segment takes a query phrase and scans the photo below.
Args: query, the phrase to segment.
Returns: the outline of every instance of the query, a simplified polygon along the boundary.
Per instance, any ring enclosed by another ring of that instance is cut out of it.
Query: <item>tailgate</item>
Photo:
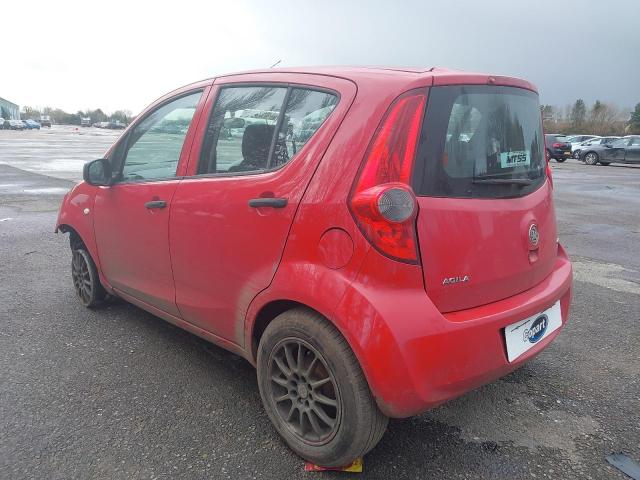
[[[482,200],[430,198],[422,197],[418,199],[420,210],[417,227],[426,291],[438,309],[443,312],[465,309],[503,299],[531,288],[544,279],[552,270],[557,252],[557,240],[555,219],[550,186],[547,182],[542,188],[526,197],[518,199]],[[529,229],[535,224],[539,233],[538,245],[534,247],[529,237]]]
[[[503,299],[533,287],[551,272],[557,253],[557,236],[551,184],[547,179],[544,141],[537,93],[523,88],[485,85],[453,85],[431,87],[413,178],[413,187],[418,199],[417,233],[426,291],[440,311],[447,312],[474,307]]]

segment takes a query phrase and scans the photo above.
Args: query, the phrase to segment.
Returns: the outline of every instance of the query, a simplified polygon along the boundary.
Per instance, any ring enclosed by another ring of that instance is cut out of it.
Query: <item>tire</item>
[[[606,166],[610,165],[611,162],[606,162],[600,161],[599,163],[604,166]]]
[[[257,374],[260,393],[265,410],[276,429],[291,449],[304,459],[323,467],[337,467],[347,465],[368,452],[381,440],[389,420],[378,408],[358,362],[346,341],[335,327],[319,314],[308,309],[300,308],[287,311],[275,318],[267,327],[259,343],[257,361]]]
[[[579,160],[580,158],[580,150],[576,150],[572,155],[574,159]]]
[[[595,152],[589,152],[585,155],[584,159],[586,164],[591,165],[596,165],[599,161],[599,157],[597,153]]]
[[[100,282],[96,267],[90,255],[84,248],[72,249],[72,280],[76,294],[82,305],[88,308],[93,308],[102,302],[106,298],[106,293]]]
[[[566,161],[566,158],[556,158],[555,160],[557,161],[555,162],[562,163]]]

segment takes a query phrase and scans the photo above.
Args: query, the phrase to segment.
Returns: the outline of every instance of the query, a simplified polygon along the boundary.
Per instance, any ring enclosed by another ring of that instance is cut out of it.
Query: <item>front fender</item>
[[[97,266],[101,281],[103,285],[108,286],[103,276],[95,238],[93,220],[94,216],[93,214],[95,199],[95,187],[89,185],[83,182],[81,182],[74,187],[64,198],[61,205],[54,230],[56,233],[60,231],[66,233],[72,229],[79,235]]]

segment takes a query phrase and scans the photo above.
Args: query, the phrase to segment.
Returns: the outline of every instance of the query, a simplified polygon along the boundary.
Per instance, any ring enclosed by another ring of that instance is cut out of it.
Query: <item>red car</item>
[[[413,416],[513,371],[548,346],[568,320],[572,282],[572,266],[557,237],[550,171],[547,162],[536,87],[520,79],[439,69],[295,68],[226,75],[189,85],[164,96],[139,115],[104,157],[84,165],[84,181],[67,193],[55,229],[70,233],[73,281],[80,300],[89,308],[113,294],[243,357],[256,366],[260,394],[269,417],[290,448],[306,459],[324,466],[344,465],[372,449],[383,435],[389,418]]]

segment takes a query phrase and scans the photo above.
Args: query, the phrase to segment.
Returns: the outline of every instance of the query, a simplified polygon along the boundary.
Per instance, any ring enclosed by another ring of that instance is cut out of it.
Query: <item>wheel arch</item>
[[[261,306],[249,326],[249,334],[250,342],[248,342],[247,354],[250,356],[251,363],[255,364],[257,356],[258,345],[263,334],[269,324],[278,316],[287,311],[298,308],[304,308],[315,312],[322,316],[330,323],[340,330],[336,324],[331,321],[329,317],[317,309],[299,301],[284,298],[271,300]]]
[[[77,249],[83,247],[88,250],[85,242],[79,232],[69,224],[61,224],[56,227],[55,232],[56,233],[60,232],[64,234],[69,233],[70,246],[72,250]]]

